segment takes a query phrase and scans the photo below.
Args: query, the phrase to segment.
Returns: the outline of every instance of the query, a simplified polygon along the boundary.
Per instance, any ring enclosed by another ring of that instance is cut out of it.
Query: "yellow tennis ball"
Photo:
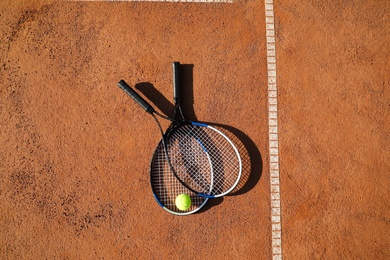
[[[190,208],[191,204],[191,199],[189,195],[185,194],[181,194],[176,197],[175,201],[177,208],[183,211],[184,211]]]

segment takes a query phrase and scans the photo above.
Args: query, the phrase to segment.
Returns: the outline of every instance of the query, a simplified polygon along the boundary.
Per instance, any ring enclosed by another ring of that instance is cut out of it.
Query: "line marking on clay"
[[[64,1],[73,2],[165,2],[169,3],[173,2],[192,3],[233,3],[233,0],[66,0]]]
[[[271,209],[272,239],[272,256],[273,260],[277,260],[282,259],[282,227],[281,220],[282,218],[280,200],[281,199],[280,192],[280,186],[279,151],[278,122],[278,110],[277,87],[276,79],[277,75],[276,56],[274,13],[274,5],[273,0],[265,0],[265,14],[266,30],[267,52],[268,91],[268,116],[269,138],[269,152],[270,174]]]

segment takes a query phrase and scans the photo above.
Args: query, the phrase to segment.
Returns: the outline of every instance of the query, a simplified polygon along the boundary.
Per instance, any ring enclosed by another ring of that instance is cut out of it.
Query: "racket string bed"
[[[211,158],[218,158],[212,160],[214,172],[217,177],[215,177],[214,192],[218,193],[225,192],[229,190],[236,185],[241,173],[241,160],[235,146],[233,146],[230,140],[220,134],[216,134],[216,131],[212,130],[210,134],[212,138],[213,142],[213,149],[210,148]]]
[[[217,194],[224,194],[230,192],[237,183],[241,173],[241,161],[239,156],[237,150],[228,138],[219,131],[211,127],[207,127],[191,124],[186,124],[174,130],[168,141],[168,153],[176,175],[191,188],[195,190],[210,194],[210,189],[212,195]]]
[[[186,135],[182,135],[182,133],[179,135],[172,136],[168,144],[168,153],[175,172],[179,177],[183,181],[193,187],[195,186],[194,190],[200,190],[209,193],[212,185],[212,180],[210,177],[211,168],[210,160],[207,155],[202,151],[202,147],[192,138]]]
[[[161,141],[156,149],[152,160],[151,169],[151,183],[154,194],[159,201],[165,209],[174,214],[189,214],[194,212],[201,208],[205,203],[207,199],[196,195],[196,194],[190,191],[181,184],[173,174],[167,161],[164,149],[163,143]],[[192,203],[190,208],[185,211],[180,210],[176,207],[175,200],[177,196],[184,193],[184,194],[188,194],[191,198]]]

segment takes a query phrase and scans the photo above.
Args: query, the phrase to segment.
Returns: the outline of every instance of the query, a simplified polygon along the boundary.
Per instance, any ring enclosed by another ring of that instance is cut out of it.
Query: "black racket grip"
[[[123,90],[132,98],[147,112],[151,114],[156,111],[154,109],[153,107],[152,107],[138,94],[123,80],[122,79],[119,83],[118,81],[118,87],[119,87]]]
[[[174,103],[177,104],[180,102],[180,67],[180,63],[178,62],[174,62],[172,63],[173,77],[174,95]]]

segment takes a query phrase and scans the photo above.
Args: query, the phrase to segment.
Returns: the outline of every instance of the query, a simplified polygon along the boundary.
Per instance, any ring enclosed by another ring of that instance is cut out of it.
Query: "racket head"
[[[198,211],[205,205],[209,198],[199,196],[182,185],[172,172],[167,159],[164,148],[164,143],[160,141],[155,150],[151,160],[150,169],[150,177],[151,187],[155,198],[158,203],[163,209],[172,214],[182,216],[192,214]],[[181,194],[186,194],[190,196],[192,204],[188,210],[183,211],[177,208],[175,202],[176,197]]]
[[[224,196],[233,190],[237,185],[241,177],[242,171],[242,163],[240,154],[232,141],[220,130],[208,124],[195,122],[182,122],[174,127],[166,136],[166,147],[173,174],[180,180],[180,182],[190,190],[199,195],[211,198]]]

